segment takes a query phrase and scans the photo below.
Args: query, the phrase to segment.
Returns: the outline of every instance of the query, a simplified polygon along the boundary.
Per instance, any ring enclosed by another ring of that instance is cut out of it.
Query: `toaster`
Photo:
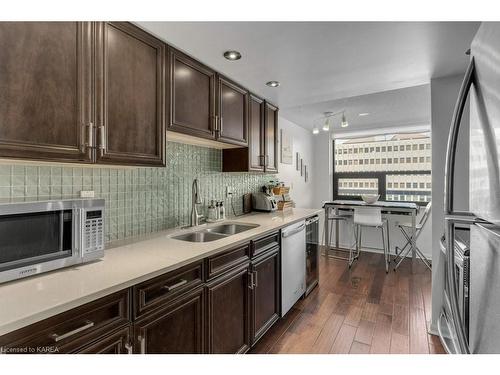
[[[277,210],[277,202],[274,196],[263,192],[252,194],[252,206],[253,210],[258,211],[272,212]]]

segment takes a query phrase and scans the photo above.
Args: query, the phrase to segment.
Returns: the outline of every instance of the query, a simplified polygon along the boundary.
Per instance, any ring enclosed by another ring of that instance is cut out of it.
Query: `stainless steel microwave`
[[[0,204],[0,283],[25,277],[97,259],[104,256],[104,199],[76,199],[72,200],[46,201]]]

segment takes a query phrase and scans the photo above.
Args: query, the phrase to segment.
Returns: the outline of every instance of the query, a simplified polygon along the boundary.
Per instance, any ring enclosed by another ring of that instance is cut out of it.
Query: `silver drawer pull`
[[[69,337],[88,329],[94,326],[94,322],[87,320],[86,320],[84,325],[80,327],[68,332],[61,335],[55,334],[55,333],[51,335],[52,339],[56,342],[58,342]]]
[[[127,354],[133,354],[133,348],[131,344],[130,343],[126,343],[124,346],[127,351]]]
[[[171,291],[184,285],[187,284],[188,281],[184,279],[182,279],[182,280],[175,284],[171,285],[167,285],[163,286],[163,289],[166,289],[167,291]]]

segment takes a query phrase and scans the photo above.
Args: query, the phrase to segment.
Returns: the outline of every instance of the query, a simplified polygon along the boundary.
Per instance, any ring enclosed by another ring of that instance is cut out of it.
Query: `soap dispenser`
[[[219,220],[225,220],[226,218],[225,211],[225,207],[223,205],[223,201],[220,201],[219,208]]]
[[[211,203],[208,208],[208,221],[216,221],[217,219],[216,207],[214,205],[214,200],[212,200]]]

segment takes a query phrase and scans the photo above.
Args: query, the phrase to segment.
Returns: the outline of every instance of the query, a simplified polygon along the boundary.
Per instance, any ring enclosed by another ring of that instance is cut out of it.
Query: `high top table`
[[[415,242],[416,226],[416,218],[419,208],[417,204],[408,202],[394,202],[378,201],[372,204],[368,204],[361,200],[336,200],[332,201],[326,201],[322,204],[325,211],[325,244],[330,250],[329,233],[330,235],[328,215],[330,209],[334,210],[336,215],[340,209],[345,210],[353,210],[357,207],[380,207],[383,214],[407,215],[411,216],[411,232],[412,268],[412,272],[415,272],[416,258]],[[339,224],[337,220],[336,227],[336,240],[334,249],[341,250],[348,250],[339,247],[339,238],[338,234],[339,228]]]

